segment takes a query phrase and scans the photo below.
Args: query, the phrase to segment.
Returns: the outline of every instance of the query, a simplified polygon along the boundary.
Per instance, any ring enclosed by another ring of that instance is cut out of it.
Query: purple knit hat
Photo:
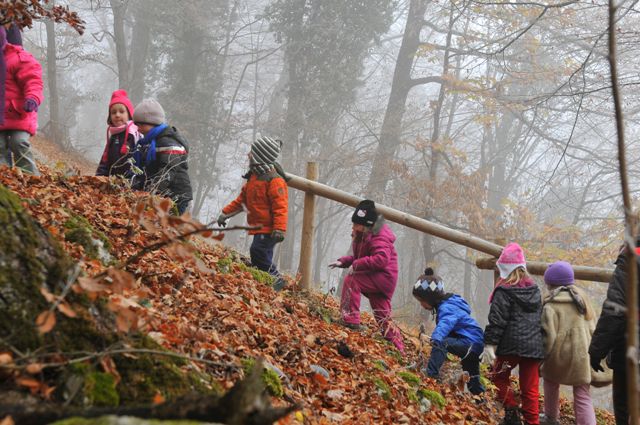
[[[548,266],[548,267],[544,274],[544,280],[547,285],[554,286],[567,286],[575,284],[574,276],[574,272],[572,266],[568,262],[562,261],[558,261]]]

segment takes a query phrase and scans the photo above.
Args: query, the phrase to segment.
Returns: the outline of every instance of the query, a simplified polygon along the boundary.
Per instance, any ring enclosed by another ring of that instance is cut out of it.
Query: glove
[[[601,364],[601,359],[596,358],[595,356],[590,356],[590,364],[592,369],[597,372],[604,372],[604,369]]]
[[[221,213],[218,218],[217,221],[218,226],[222,227],[226,227],[227,223],[225,222],[228,220],[229,216],[223,213]]]
[[[333,269],[334,268],[342,268],[343,266],[343,265],[340,261],[336,261],[329,264],[328,267]]]
[[[271,236],[272,240],[276,243],[280,243],[280,242],[284,241],[285,237],[285,232],[280,230],[273,230],[271,234]]]
[[[486,345],[480,357],[482,362],[487,364],[492,366],[496,359],[496,346],[494,345]]]
[[[38,110],[38,104],[35,99],[30,98],[26,98],[28,99],[25,99],[23,107],[24,111],[29,112],[37,112]]]

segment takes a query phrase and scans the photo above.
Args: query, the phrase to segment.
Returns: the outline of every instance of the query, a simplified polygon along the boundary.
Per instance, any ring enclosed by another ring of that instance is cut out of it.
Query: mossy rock
[[[419,387],[421,383],[421,380],[417,375],[407,371],[402,371],[398,373],[398,376],[406,382],[413,387]]]
[[[83,217],[68,211],[70,218],[64,223],[65,231],[65,240],[82,246],[86,254],[92,259],[100,259],[104,264],[111,262],[111,257],[109,253],[111,246],[110,242],[106,236],[101,232],[97,230]]]
[[[262,380],[268,392],[272,395],[276,397],[282,397],[284,394],[284,390],[282,382],[280,375],[269,367],[264,367],[263,371],[261,375]],[[252,371],[255,366],[256,361],[252,358],[244,358],[241,362],[243,370],[245,375],[249,375]]]
[[[418,390],[418,395],[420,398],[424,398],[430,401],[432,405],[436,406],[440,409],[443,409],[447,402],[445,398],[438,391],[425,389]]]
[[[252,276],[255,281],[271,286],[275,283],[276,279],[273,276],[266,272],[258,269],[254,267],[248,266],[243,263],[237,263],[239,270],[244,271],[248,271]]]

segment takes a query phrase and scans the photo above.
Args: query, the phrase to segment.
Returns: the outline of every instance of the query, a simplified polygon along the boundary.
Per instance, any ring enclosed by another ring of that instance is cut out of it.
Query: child
[[[32,154],[29,139],[37,130],[37,110],[43,99],[43,86],[41,66],[36,59],[19,45],[7,43],[5,26],[0,26],[0,44],[3,54],[0,59],[0,164],[12,165],[10,159],[12,153],[16,165],[27,172],[36,175],[40,174]]]
[[[254,235],[250,250],[251,263],[255,267],[276,277],[274,289],[279,291],[284,288],[285,282],[273,262],[273,253],[275,245],[283,241],[286,235],[288,215],[288,188],[283,176],[279,174],[277,170],[278,166],[276,161],[281,150],[282,142],[268,137],[261,137],[253,143],[249,154],[250,170],[244,177],[247,181],[242,188],[238,197],[222,209],[217,221],[218,225],[226,227],[226,221],[246,208],[247,212],[247,221],[250,226],[261,226],[257,229],[250,230],[249,234]]]
[[[505,417],[502,425],[520,425],[521,421],[517,405],[509,379],[512,369],[519,365],[519,374],[523,416],[527,425],[539,425],[539,388],[538,368],[540,360],[544,358],[541,318],[542,306],[540,290],[528,274],[523,249],[516,243],[509,243],[503,250],[497,262],[500,277],[490,298],[490,310],[484,336],[485,348],[482,355],[483,360],[492,365],[492,380],[498,389],[498,396],[505,408]]]
[[[627,245],[624,244],[615,262],[615,267],[612,279],[608,287],[606,298],[602,306],[602,311],[597,323],[589,348],[591,368],[595,371],[604,371],[602,360],[606,358],[606,363],[613,371],[613,383],[612,387],[613,407],[616,421],[616,425],[629,425],[629,400],[627,386],[628,369],[627,360],[627,324],[626,305],[628,297],[626,296],[629,268],[630,263],[628,257]],[[640,270],[640,237],[636,241],[636,265]],[[640,280],[640,275],[636,277]]]
[[[483,350],[483,331],[475,320],[470,316],[471,310],[466,301],[458,295],[444,292],[443,282],[439,276],[435,275],[431,268],[427,268],[424,273],[415,284],[412,292],[414,297],[419,301],[423,308],[431,311],[435,310],[436,318],[436,327],[431,336],[431,343],[432,349],[426,372],[429,377],[438,378],[440,370],[449,352],[461,358],[462,367],[470,376],[467,386],[470,392],[475,395],[481,394],[485,390],[480,381],[479,356]]]
[[[588,349],[595,326],[595,315],[589,299],[584,292],[574,285],[574,273],[570,263],[559,261],[550,265],[545,272],[544,277],[549,293],[545,298],[542,315],[542,325],[544,332],[545,359],[541,370],[544,381],[544,407],[546,424],[551,425],[559,424],[559,388],[560,384],[573,386],[575,419],[578,425],[596,425],[596,418],[590,394],[590,385],[593,373],[589,362]]]
[[[177,128],[168,126],[165,122],[165,113],[162,107],[156,100],[146,99],[137,105],[133,114],[134,121],[144,138],[139,141],[134,157],[136,167],[143,171],[142,175],[135,178],[133,188],[153,192],[161,196],[167,196],[175,202],[179,215],[181,215],[188,209],[189,203],[192,199],[192,190],[188,173],[188,143],[178,132]]]
[[[109,126],[107,130],[107,142],[100,162],[96,172],[96,176],[112,176],[131,177],[131,166],[130,161],[137,142],[141,137],[137,127],[132,120],[134,108],[125,90],[117,90],[112,93],[111,100],[109,104],[109,110],[107,122]]]
[[[341,297],[342,322],[345,326],[357,330],[360,326],[360,306],[361,294],[368,298],[376,320],[385,338],[393,344],[404,355],[404,345],[400,332],[391,322],[391,300],[397,284],[398,272],[397,254],[394,245],[396,238],[390,227],[386,224],[383,216],[377,213],[374,202],[370,200],[363,200],[357,206],[352,216],[352,249],[353,255],[345,256],[330,264],[329,267],[352,268],[349,274],[345,277]]]

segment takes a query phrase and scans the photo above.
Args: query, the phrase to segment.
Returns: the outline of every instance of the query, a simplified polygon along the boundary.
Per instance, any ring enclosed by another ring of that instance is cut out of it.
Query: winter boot
[[[500,425],[522,425],[522,421],[521,421],[519,409],[516,407],[505,407],[505,413],[504,418]]]

